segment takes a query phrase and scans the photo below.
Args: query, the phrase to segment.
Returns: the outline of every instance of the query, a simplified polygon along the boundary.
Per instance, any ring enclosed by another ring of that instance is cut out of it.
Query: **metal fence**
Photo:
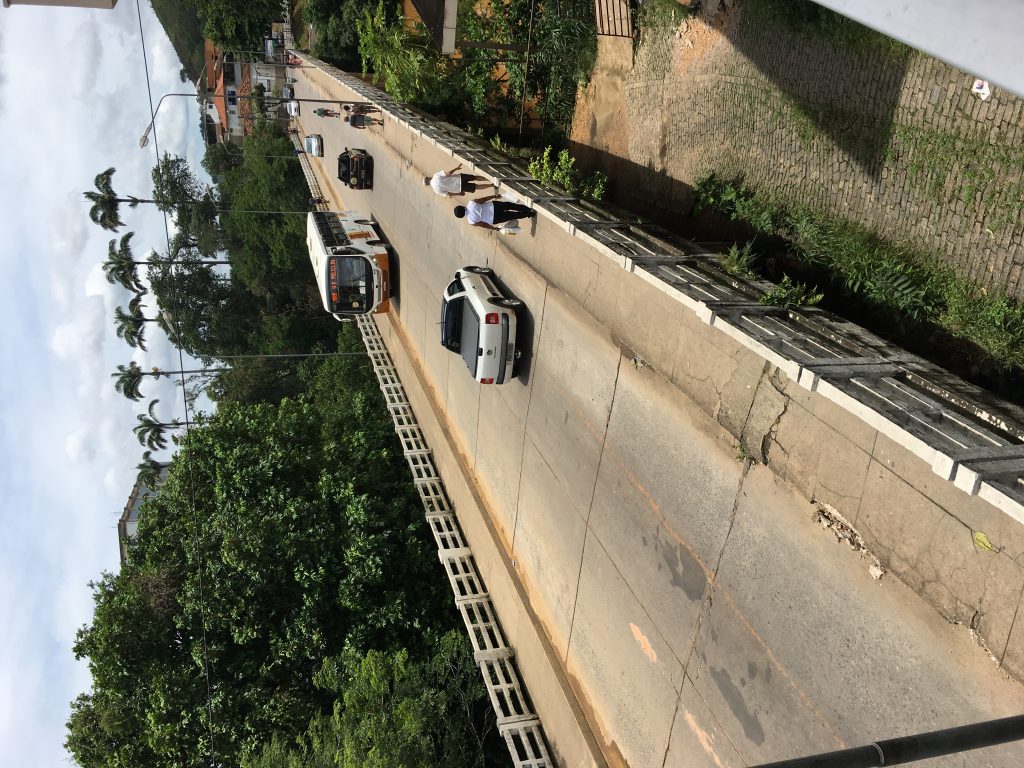
[[[625,37],[631,38],[635,36],[635,32],[633,15],[634,7],[632,0],[594,0],[595,23],[597,34],[602,36]]]
[[[471,550],[467,544],[433,462],[430,451],[389,353],[374,321],[364,314],[357,321],[422,503],[428,525],[438,547],[438,555],[452,589],[456,606],[463,620],[492,705],[497,717],[497,726],[507,745],[516,768],[554,768],[539,718],[533,710],[518,672],[513,651],[507,643],[483,580],[479,573]]]
[[[940,476],[968,494],[977,495],[1024,524],[1024,411],[836,316],[814,308],[785,309],[761,304],[760,299],[772,286],[766,282],[735,278],[720,268],[720,256],[610,206],[591,204],[542,185],[519,163],[496,151],[484,140],[392,99],[389,95],[333,67],[309,61],[419,135],[492,180],[574,236],[584,240],[618,266],[658,288],[695,312],[701,320],[731,337],[781,370],[806,389],[820,393],[920,457]]]

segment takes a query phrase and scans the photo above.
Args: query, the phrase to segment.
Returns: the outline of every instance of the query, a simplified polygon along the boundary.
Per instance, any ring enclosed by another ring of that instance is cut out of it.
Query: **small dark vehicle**
[[[351,189],[372,189],[373,183],[373,158],[363,148],[345,148],[344,152],[338,156],[338,178]]]

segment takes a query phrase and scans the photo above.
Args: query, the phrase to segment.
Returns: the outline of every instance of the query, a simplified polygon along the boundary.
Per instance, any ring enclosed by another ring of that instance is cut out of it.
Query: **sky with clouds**
[[[152,396],[160,397],[160,417],[180,416],[184,407],[172,384],[144,383],[144,401],[132,404],[114,390],[110,372],[134,358],[143,367],[177,368],[170,346],[150,330],[147,354],[132,350],[114,335],[113,312],[131,297],[124,289],[107,283],[101,269],[112,235],[90,222],[83,192],[92,188],[96,173],[115,166],[114,190],[148,198],[155,155],[153,142],[143,151],[137,141],[151,118],[135,0],[121,0],[114,10],[20,7],[0,8],[0,201],[0,257],[6,286],[0,312],[0,491],[2,523],[0,546],[0,765],[53,766],[71,761],[62,747],[70,700],[90,685],[86,664],[74,660],[71,649],[76,629],[91,619],[90,580],[118,567],[117,521],[131,489],[142,450],[130,429]],[[158,112],[155,131],[160,151],[185,155],[196,170],[203,151],[195,100],[169,97]],[[154,102],[164,93],[185,91],[178,77],[181,65],[147,0],[141,0],[141,10]],[[126,225],[117,236],[134,230],[134,254],[142,260],[151,248],[165,249],[163,216],[146,206],[121,211]]]

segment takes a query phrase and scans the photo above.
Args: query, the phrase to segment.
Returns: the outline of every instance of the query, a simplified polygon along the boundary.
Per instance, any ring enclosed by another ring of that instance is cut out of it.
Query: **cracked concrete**
[[[587,309],[651,369],[662,374],[738,441],[747,455],[761,462],[808,500],[829,504],[863,533],[866,544],[884,568],[913,589],[949,621],[967,624],[979,612],[978,637],[994,649],[1007,649],[996,657],[1007,671],[1024,680],[1024,619],[1017,618],[1022,599],[1017,587],[1024,576],[1024,526],[982,500],[964,494],[905,449],[818,394],[803,389],[777,369],[725,336],[710,329],[662,294],[619,269],[598,264],[600,289]],[[973,530],[985,533],[997,552],[980,551],[973,543]],[[986,585],[998,575],[1005,589],[986,594]],[[925,557],[929,549],[942,555]],[[675,338],[664,328],[676,328]],[[985,568],[976,561],[989,558]]]

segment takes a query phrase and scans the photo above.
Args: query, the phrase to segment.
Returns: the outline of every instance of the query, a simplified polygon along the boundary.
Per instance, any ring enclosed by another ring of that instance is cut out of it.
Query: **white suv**
[[[306,153],[313,156],[323,157],[324,153],[323,142],[323,137],[319,134],[310,134],[304,138],[304,148]]]
[[[454,280],[446,287],[442,297],[441,324],[441,343],[447,349],[461,354],[475,380],[482,384],[502,384],[514,378],[514,362],[519,355],[516,344],[517,312],[522,306],[521,300],[504,295],[495,283],[493,270],[484,267],[466,266],[456,272]]]

